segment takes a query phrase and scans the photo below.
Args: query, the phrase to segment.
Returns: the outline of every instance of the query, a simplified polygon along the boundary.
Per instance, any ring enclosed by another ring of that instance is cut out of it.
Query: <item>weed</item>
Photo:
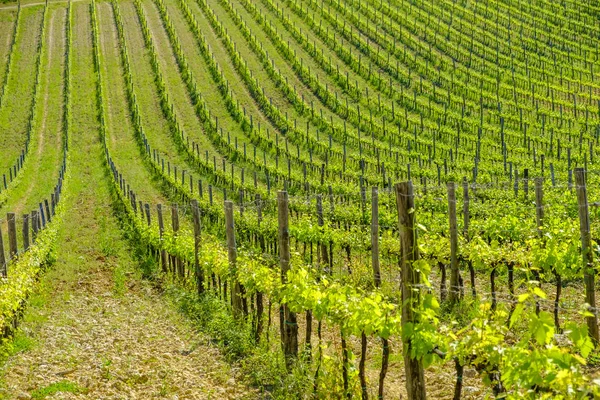
[[[53,395],[57,393],[72,393],[76,394],[80,393],[84,393],[87,391],[82,388],[75,383],[67,381],[61,381],[49,385],[45,387],[36,390],[31,393],[31,398],[35,400],[44,399],[49,396]]]
[[[122,265],[118,265],[113,269],[114,293],[118,296],[122,296],[125,292],[125,285],[126,277],[124,269]]]

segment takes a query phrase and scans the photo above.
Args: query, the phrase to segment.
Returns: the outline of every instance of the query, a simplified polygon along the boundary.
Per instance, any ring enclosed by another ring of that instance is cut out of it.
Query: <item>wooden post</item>
[[[46,199],[45,198],[44,202],[46,213],[46,218],[48,223],[52,222],[51,221],[51,214],[48,200]]]
[[[173,232],[175,237],[177,237],[177,233],[179,229],[178,204],[173,203],[171,207],[172,227]],[[172,256],[173,273],[176,275],[179,274],[180,276],[184,276],[183,269],[183,265],[179,257]]]
[[[324,266],[326,274],[330,274],[333,272],[330,268],[328,252],[328,246],[324,243],[320,243],[319,246],[320,246],[321,260]],[[316,199],[316,204],[318,221],[318,225],[323,228],[324,222],[322,200],[322,196],[319,194]]]
[[[151,226],[151,219],[150,206],[147,202],[144,206],[147,222],[148,226]]]
[[[469,189],[467,179],[466,177],[463,177],[463,235],[467,242],[470,240],[469,237],[470,213],[469,210],[470,199],[469,198]],[[472,262],[468,259],[467,264],[469,269],[471,284],[472,292],[472,296],[476,298],[475,275],[475,271]]]
[[[594,347],[598,345],[600,341],[598,326],[598,319],[595,298],[595,271],[593,265],[593,257],[591,245],[589,214],[587,196],[585,170],[582,168],[575,168],[575,174],[579,213],[583,263],[585,288],[586,292],[586,302],[589,306],[589,312],[593,315],[586,317],[588,333],[594,343]]]
[[[11,260],[18,256],[18,252],[17,240],[16,219],[16,215],[13,213],[7,213],[8,226],[9,246],[9,259]]]
[[[263,314],[264,310],[263,299],[263,293],[257,290],[256,297],[256,317],[255,336],[255,340],[258,344],[263,328]],[[257,221],[259,228],[262,221],[262,199],[260,194],[256,192],[255,197],[255,201],[257,212]],[[266,247],[262,235],[258,239],[261,250],[264,254]]]
[[[543,234],[542,228],[544,216],[543,203],[543,178],[535,178],[536,209],[536,219],[538,231],[540,238]]]
[[[371,207],[371,251],[372,267],[375,287],[381,287],[381,276],[379,258],[379,214],[378,187],[372,186]],[[359,379],[361,383],[361,398],[364,400],[368,399],[368,394],[365,367],[366,363],[367,338],[364,330],[361,334],[361,355],[359,365]],[[387,340],[383,338],[383,346],[382,367],[380,375],[380,390],[383,390],[383,380],[387,371],[387,360],[386,356],[388,348]],[[382,391],[379,396],[382,398]]]
[[[535,180],[536,211],[536,224],[538,232],[540,239],[543,239],[543,221],[544,217],[543,202],[543,178],[538,177]],[[540,288],[542,284],[540,274],[538,270],[534,270],[533,272]],[[536,314],[540,315],[539,314],[540,310],[540,306],[539,301],[536,300]]]
[[[198,254],[201,234],[200,217],[200,212],[198,202],[196,199],[192,199],[191,206],[193,215],[194,237],[194,249],[195,263],[194,268],[196,277],[197,289],[197,293],[201,295],[204,291],[203,273],[200,269],[199,258]]]
[[[35,210],[31,212],[32,230],[32,243],[35,244],[37,236],[39,229],[38,219],[38,214],[37,210]]]
[[[451,304],[458,302],[459,298],[459,279],[458,256],[457,216],[456,215],[456,199],[455,186],[454,182],[450,182],[447,184],[448,198],[449,220],[450,238],[450,251],[451,249],[450,257],[451,265],[450,287],[449,300]]]
[[[469,204],[470,201],[469,196],[469,192],[467,179],[465,176],[462,183],[463,189],[463,235],[468,242],[469,238],[469,227],[470,223]]]
[[[235,235],[235,231],[233,209],[233,201],[226,199],[225,204],[226,230],[228,254],[228,257],[231,274],[234,280],[231,286],[232,308],[234,316],[238,319],[242,314],[242,307],[241,288],[239,283],[236,278],[236,271],[237,253]]]
[[[40,230],[44,228],[45,228],[46,222],[46,221],[43,208],[43,204],[41,203],[39,203],[39,214],[38,214],[41,218],[41,220],[38,225],[38,227]]]
[[[374,186],[372,189],[372,196],[371,200],[372,205],[371,222],[371,252],[372,266],[374,277],[374,283],[376,287],[381,287],[381,278],[379,254],[379,215],[378,192],[378,187]]]
[[[568,187],[569,191],[572,191],[573,186],[572,184],[572,180],[573,170],[569,169],[568,172]]]
[[[524,169],[523,172],[523,179],[524,191],[524,195],[526,200],[528,199],[529,185],[529,173],[528,169]]]
[[[162,242],[164,234],[164,228],[163,213],[162,204],[158,204],[157,207],[157,213],[159,229],[159,236],[162,244]],[[167,254],[165,249],[161,248],[160,253],[162,270],[164,274],[165,273],[167,272]]]
[[[7,278],[7,261],[5,255],[4,245],[1,225],[0,228],[0,273],[2,277],[3,278]]]
[[[29,215],[24,213],[23,218],[23,242],[24,250],[26,251],[28,250],[30,246],[29,233]]]
[[[279,252],[281,275],[282,284],[287,282],[287,274],[290,269],[290,249],[289,236],[288,193],[285,191],[278,191],[278,231]],[[287,365],[291,367],[291,362],[297,357],[298,351],[298,327],[295,313],[291,312],[288,305],[282,304],[284,321],[282,342]]]
[[[420,283],[420,272],[413,269],[413,263],[419,259],[419,252],[417,244],[417,231],[415,227],[414,196],[412,181],[399,183],[395,186],[401,247],[401,288],[402,310],[402,325],[416,323],[418,316],[414,314],[414,309],[418,308],[420,301],[420,290],[414,290]],[[407,395],[409,400],[425,400],[426,396],[423,365],[422,360],[411,357],[412,345],[411,336],[403,339],[403,352],[405,367]]]

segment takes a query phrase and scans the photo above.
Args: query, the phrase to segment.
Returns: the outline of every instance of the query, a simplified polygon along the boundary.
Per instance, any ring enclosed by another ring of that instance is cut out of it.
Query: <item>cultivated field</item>
[[[600,69],[599,62],[600,7],[592,2],[533,0],[436,1],[380,0],[30,0],[0,5],[0,320],[2,330],[0,398],[278,398],[455,398],[594,398],[600,395],[596,274],[600,255]]]

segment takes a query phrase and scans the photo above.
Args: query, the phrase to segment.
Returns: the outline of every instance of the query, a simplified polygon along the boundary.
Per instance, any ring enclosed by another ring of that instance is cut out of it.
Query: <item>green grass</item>
[[[201,140],[202,150],[208,150],[209,154],[216,154],[216,151],[210,142],[206,140],[201,123],[196,115],[184,82],[180,74],[178,66],[166,32],[161,20],[159,12],[153,2],[144,2],[143,7],[144,13],[153,38],[155,48],[158,55],[159,64],[161,69],[167,90],[174,105],[175,112],[184,132],[196,141]]]
[[[219,299],[210,293],[200,297],[174,286],[167,286],[166,291],[167,296],[179,310],[183,314],[192,321],[196,329],[210,337],[212,342],[218,347],[230,362],[239,365],[244,374],[256,388],[268,398],[280,400],[295,398],[307,398],[300,395],[311,393],[313,384],[312,379],[313,373],[311,365],[300,361],[296,363],[290,371],[287,370],[283,356],[277,349],[279,345],[276,333],[270,332],[276,338],[269,343],[264,340],[258,344],[254,342],[251,324],[234,320],[228,307]],[[340,382],[336,380],[338,387]]]
[[[81,387],[75,383],[67,381],[61,381],[49,385],[43,388],[38,389],[34,390],[31,394],[31,398],[35,400],[40,400],[59,393],[71,393],[75,394],[86,393],[86,390]]]
[[[262,134],[268,129],[272,139],[278,132],[262,113],[257,104],[248,91],[241,77],[230,63],[229,57],[224,47],[213,31],[205,17],[194,2],[189,2],[191,9],[198,8],[195,17],[204,36],[211,49],[211,53],[215,55],[220,68],[229,83],[234,96],[240,102],[240,112],[244,109],[254,117],[255,127],[260,123]],[[177,1],[167,0],[165,4],[172,22],[175,28],[184,52],[188,58],[190,68],[196,77],[206,76],[211,77],[203,57],[199,52],[197,38],[185,28],[187,22],[183,16]],[[204,98],[210,104],[211,114],[219,116],[219,126],[230,132],[233,146],[236,137],[240,139],[239,150],[243,147],[242,142],[247,143],[248,156],[252,157],[252,146],[249,139],[242,131],[226,109],[224,101],[214,89],[214,82],[199,79],[198,87]],[[257,148],[257,164],[236,162],[236,166],[246,168],[247,176],[251,174],[252,170],[259,169],[263,161],[262,150]],[[263,172],[259,172],[258,176],[262,187],[266,186]],[[268,157],[266,161],[270,167],[274,167],[276,163],[272,157]],[[285,161],[280,158],[279,163],[280,171],[285,171]],[[284,145],[284,140],[280,137],[280,147]],[[314,162],[318,162],[319,158],[316,154]],[[220,57],[226,57],[223,63]]]
[[[320,84],[327,84],[333,97],[337,91],[339,100],[343,101],[347,96],[349,106],[355,108],[356,102],[352,97],[345,95],[344,91],[345,87],[341,88],[339,83],[336,83],[311,55],[296,40],[280,21],[279,17],[259,1],[251,1],[263,15],[267,16],[269,21],[281,36],[283,40],[289,36],[290,48],[295,51],[297,61],[301,60],[303,65],[310,68],[312,75],[318,75]],[[280,55],[263,29],[243,6],[239,5],[234,7],[251,30],[259,39],[286,77],[296,75],[289,62]],[[377,109],[376,104],[378,89],[358,74],[353,74],[352,87],[357,83],[362,95],[359,101],[361,109],[366,111],[372,109],[375,113]],[[326,59],[330,58],[333,66],[344,66],[344,61],[334,52],[330,50],[314,32],[302,31],[307,34],[309,43],[317,45],[317,52],[321,52]],[[381,102],[391,108],[390,101],[387,94],[382,94]],[[370,97],[364,96],[366,87],[368,87]],[[293,14],[289,12],[288,16],[298,23]],[[296,84],[300,87],[299,79],[295,78]]]
[[[186,170],[187,182],[189,182],[189,177],[194,168],[183,155],[179,154],[172,137],[172,133],[166,119],[163,115],[160,105],[159,94],[155,83],[149,55],[145,45],[141,28],[133,2],[126,1],[119,4],[124,21],[132,21],[124,26],[130,64],[135,66],[132,70],[134,89],[141,114],[144,131],[152,149],[156,149],[165,160],[165,173],[168,173],[167,161],[171,162],[171,177],[174,173],[174,165],[178,170],[178,180],[180,180],[182,168]],[[188,220],[184,219],[181,223],[188,224]],[[197,175],[192,174],[195,180],[199,179]]]
[[[108,147],[115,162],[119,166],[127,166],[125,171],[127,181],[131,184],[136,192],[143,200],[154,204],[161,203],[166,204],[167,200],[160,192],[160,187],[146,168],[141,158],[139,148],[135,140],[134,132],[129,113],[120,58],[117,45],[118,41],[116,28],[113,17],[112,7],[106,2],[97,3],[97,13],[100,27],[99,32],[102,82],[105,103],[107,139]],[[138,184],[142,182],[147,184]]]
[[[188,28],[188,24],[178,4],[178,0],[168,0],[164,3],[175,29],[184,53],[188,61],[190,68],[196,79],[199,91],[210,106],[211,114],[219,117],[219,125],[223,127],[224,131],[229,131],[234,137],[238,136],[240,140],[246,140],[244,135],[239,125],[230,115],[219,92],[215,89],[215,85],[207,65],[201,53],[194,35]],[[261,113],[258,108],[245,90],[239,77],[232,72],[232,67],[223,62],[223,71],[241,105],[245,106],[248,112],[252,113],[262,126],[270,127],[271,132],[275,130]],[[209,39],[212,32],[204,30],[206,39]],[[213,51],[222,51],[217,47],[211,46]],[[199,18],[195,19],[200,23]]]
[[[36,344],[35,339],[27,335],[21,330],[17,330],[12,338],[3,340],[2,344],[0,346],[0,363],[5,363],[7,359],[19,353],[28,351]]]
[[[10,9],[0,13],[0,36],[2,39],[0,42],[0,82],[4,81],[6,69],[6,65],[8,58],[14,25],[16,22],[16,9]]]
[[[48,12],[48,19],[41,63],[40,85],[37,96],[37,104],[28,159],[18,177],[10,189],[0,196],[0,201],[4,201],[0,208],[20,214],[36,208],[42,199],[50,199],[50,195],[57,181],[63,153],[63,94],[64,85],[63,76],[65,65],[65,25],[66,15],[64,7],[51,6]]]
[[[14,165],[25,143],[27,122],[30,114],[35,77],[37,72],[36,67],[37,48],[39,40],[39,27],[42,22],[43,6],[23,8],[20,22],[17,32],[14,52],[11,62],[10,72],[0,110],[0,129],[3,133],[0,137],[0,146],[3,150],[2,158],[0,158],[0,170],[2,174],[7,173],[7,169]]]
[[[257,117],[261,120],[261,126],[264,126],[266,117],[265,117],[248,90],[244,82],[232,64],[230,57],[226,49],[213,30],[209,21],[195,0],[188,0],[187,2],[203,32],[206,40],[210,45],[212,51],[216,58],[236,97],[239,101],[241,107],[245,107],[247,111]],[[306,126],[306,119],[298,114],[294,108],[290,105],[282,92],[277,88],[267,75],[262,66],[241,35],[237,36],[232,24],[228,28],[228,32],[230,36],[235,41],[238,51],[244,56],[244,60],[248,63],[248,67],[253,71],[254,76],[258,78],[262,87],[264,87],[266,96],[272,98],[273,102],[284,114],[287,110],[290,121],[297,120],[299,126]],[[277,132],[270,123],[268,126],[272,134]],[[215,10],[220,6],[216,3],[210,6]],[[222,23],[226,25],[226,20],[220,18]]]
[[[247,143],[248,155],[252,152],[249,140],[240,129],[240,124],[236,122],[228,110],[225,101],[218,90],[215,90],[215,83],[202,55],[198,47],[197,41],[192,32],[187,29],[187,22],[181,12],[180,8],[176,5],[171,6],[165,1],[165,6],[177,38],[185,55],[189,68],[195,79],[198,90],[205,102],[210,105],[211,118],[218,118],[218,125],[223,131],[231,134],[231,147],[235,146],[235,138],[242,139],[238,144],[238,150],[243,148],[242,142]],[[157,40],[159,49],[168,53],[173,51],[168,36],[159,29],[162,19],[155,7],[146,7],[149,23],[156,27],[154,37],[163,39]],[[199,129],[187,129],[186,133],[193,140],[200,144],[201,152],[200,156],[204,161],[207,149],[210,163],[214,156],[221,160],[221,155],[215,150],[210,141]],[[245,168],[246,176],[250,177],[255,169],[255,165],[236,160],[236,175],[241,180],[241,168]],[[163,62],[164,69],[169,74],[180,73],[175,71],[176,65],[169,66],[170,63]],[[171,56],[171,62],[176,63],[175,59]],[[260,185],[264,187],[264,183],[259,181]],[[185,116],[189,113],[185,112],[181,115]],[[180,85],[185,85],[182,80]],[[175,96],[176,101],[180,96]],[[195,112],[190,109],[190,113]],[[264,175],[259,172],[259,176]]]
[[[146,49],[134,5],[130,0],[120,3],[121,12],[124,20],[131,22],[124,25],[131,65],[135,66],[132,70],[135,90],[142,117],[142,124],[152,147],[167,155],[168,160],[181,168],[186,165],[185,159],[179,155],[171,137],[171,133],[168,124],[161,111],[158,93],[154,81],[154,76],[150,62],[150,58]]]

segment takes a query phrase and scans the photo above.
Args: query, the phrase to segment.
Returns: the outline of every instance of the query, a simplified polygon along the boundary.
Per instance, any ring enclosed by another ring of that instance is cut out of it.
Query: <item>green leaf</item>
[[[530,294],[529,293],[525,293],[518,296],[518,302],[521,303],[522,303],[527,300],[530,296]]]
[[[578,349],[582,357],[587,358],[590,353],[594,348],[593,342],[591,340],[588,334],[588,330],[587,326],[583,325],[579,326],[575,323],[570,323],[566,326],[569,331],[569,337],[574,343]]]
[[[516,307],[510,318],[510,320],[509,327],[512,328],[514,324],[520,317],[521,316],[524,309],[524,305],[523,303],[519,303]]]
[[[549,343],[552,338],[554,334],[554,325],[551,313],[541,311],[538,317],[533,313],[530,318],[529,328],[531,333],[540,346]]]
[[[402,325],[402,337],[403,341],[406,341],[407,340],[413,335],[414,331],[414,327],[413,323],[408,322]]]
[[[536,287],[533,288],[533,293],[537,296],[543,299],[545,299],[547,298],[546,294],[543,290],[536,286]]]

